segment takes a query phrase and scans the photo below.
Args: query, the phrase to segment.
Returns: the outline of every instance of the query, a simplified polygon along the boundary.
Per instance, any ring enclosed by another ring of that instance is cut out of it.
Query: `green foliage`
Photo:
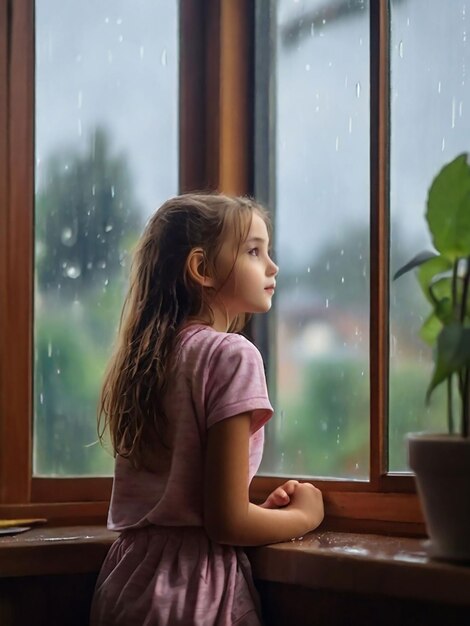
[[[419,265],[419,283],[432,308],[432,312],[422,326],[421,337],[435,348],[435,367],[426,395],[427,401],[438,385],[446,381],[448,388],[448,419],[449,431],[453,432],[453,418],[452,383],[454,375],[458,380],[458,390],[460,395],[461,431],[462,436],[470,436],[470,301],[469,294],[470,272],[470,167],[467,154],[462,154],[444,166],[432,182],[428,195],[426,217],[432,239],[438,253],[421,253],[397,272],[396,278]]]
[[[112,154],[109,137],[102,129],[97,129],[85,155],[72,151],[62,151],[52,155],[46,166],[47,175],[36,196],[36,258],[35,365],[34,395],[35,401],[35,472],[47,475],[82,475],[111,473],[112,457],[104,453],[97,440],[96,414],[100,385],[118,322],[126,281],[127,251],[137,238],[141,223],[126,157]]]
[[[60,290],[64,293],[74,294],[85,288],[100,284],[105,276],[108,280],[120,270],[122,259],[122,241],[138,231],[140,224],[137,202],[133,196],[131,178],[126,159],[121,155],[111,154],[110,141],[105,131],[98,128],[93,135],[87,152],[83,155],[70,150],[65,150],[51,156],[46,167],[45,184],[39,189],[36,199],[36,264],[38,285],[43,292]]]

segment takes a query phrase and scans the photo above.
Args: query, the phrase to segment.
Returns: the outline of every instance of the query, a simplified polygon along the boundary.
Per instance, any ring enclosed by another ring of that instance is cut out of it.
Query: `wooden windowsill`
[[[426,556],[425,541],[421,539],[327,531],[317,531],[297,540],[258,548],[252,548],[248,552],[256,579],[272,582],[295,585],[307,588],[373,594],[392,597],[470,606],[470,567],[432,561]],[[0,577],[9,577],[97,572],[111,544],[117,535],[102,526],[76,526],[72,527],[46,527],[33,529],[22,534],[0,537]]]

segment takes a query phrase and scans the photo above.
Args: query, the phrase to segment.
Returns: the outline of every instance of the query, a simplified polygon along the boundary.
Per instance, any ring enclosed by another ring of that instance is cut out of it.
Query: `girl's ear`
[[[215,283],[214,279],[206,273],[207,271],[207,266],[205,254],[202,248],[193,248],[189,254],[186,263],[187,272],[190,279],[199,285],[205,287],[214,287]]]

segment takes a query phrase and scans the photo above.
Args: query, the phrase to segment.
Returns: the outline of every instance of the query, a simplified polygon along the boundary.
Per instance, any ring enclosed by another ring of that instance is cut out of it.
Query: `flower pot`
[[[452,561],[470,562],[470,439],[452,435],[411,434],[408,438],[409,464],[415,474],[418,492],[421,502],[430,539],[429,546],[429,555],[433,558]]]

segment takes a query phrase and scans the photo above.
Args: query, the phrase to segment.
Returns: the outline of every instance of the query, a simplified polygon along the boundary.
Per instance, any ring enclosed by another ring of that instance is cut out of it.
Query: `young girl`
[[[249,503],[248,487],[261,462],[264,424],[272,415],[260,352],[239,332],[249,314],[270,310],[278,269],[268,254],[270,225],[266,211],[251,199],[212,195],[185,195],[168,200],[150,219],[135,253],[130,285],[121,320],[118,345],[105,376],[101,400],[102,434],[107,427],[116,456],[114,483],[107,526],[121,533],[107,555],[98,579],[92,609],[91,624],[121,626],[260,625],[261,619],[249,563],[240,546],[255,546],[294,538],[315,528],[323,519],[322,493],[312,485],[291,480],[275,490],[261,506]]]

